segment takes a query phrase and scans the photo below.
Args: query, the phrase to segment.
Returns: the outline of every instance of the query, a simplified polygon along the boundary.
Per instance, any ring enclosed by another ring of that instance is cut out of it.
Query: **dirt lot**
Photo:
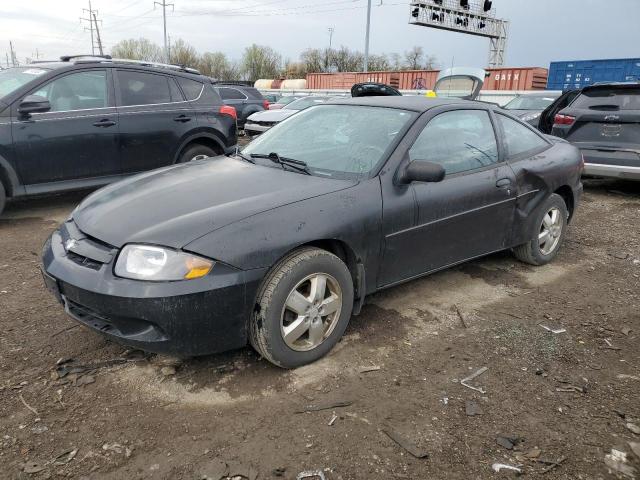
[[[591,181],[558,260],[551,265],[537,269],[518,263],[508,254],[499,254],[377,294],[370,299],[361,316],[353,318],[344,340],[326,360],[292,371],[279,370],[248,349],[184,362],[172,376],[171,360],[132,353],[73,323],[45,290],[38,270],[40,247],[50,231],[70,213],[82,193],[12,204],[0,220],[0,478],[169,479],[218,479],[225,474],[294,479],[300,471],[322,469],[328,479],[443,479],[498,478],[514,474],[492,472],[493,462],[519,465],[529,478],[595,479],[613,478],[603,460],[613,447],[628,453],[628,466],[640,471],[640,463],[627,442],[640,442],[640,436],[631,431],[640,421],[640,184]],[[384,433],[399,437],[429,456],[416,459]],[[461,386],[461,380],[483,367],[489,369],[469,383],[487,392],[483,393]],[[337,402],[347,406],[296,414],[308,406],[325,407]],[[539,324],[567,330],[555,335]],[[73,359],[64,365],[55,372],[58,359]],[[513,450],[507,442],[497,437],[517,439]],[[99,367],[88,371],[76,366]]]

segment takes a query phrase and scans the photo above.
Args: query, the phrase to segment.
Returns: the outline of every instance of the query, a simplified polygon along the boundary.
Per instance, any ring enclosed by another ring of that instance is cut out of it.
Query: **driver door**
[[[407,153],[408,161],[428,161],[440,164],[445,168],[446,175],[443,181],[436,183],[415,182],[383,189],[384,219],[383,227],[385,242],[383,263],[378,283],[379,287],[386,286],[477,257],[506,248],[515,212],[516,183],[513,171],[501,158],[491,115],[487,110],[464,107],[443,112],[433,117],[419,134]]]

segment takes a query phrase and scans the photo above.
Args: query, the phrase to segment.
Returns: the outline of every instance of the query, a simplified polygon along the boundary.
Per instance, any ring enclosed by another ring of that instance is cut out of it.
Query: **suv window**
[[[195,100],[199,98],[202,92],[203,84],[197,81],[181,77],[177,77],[178,82],[182,88],[183,91],[186,96],[187,100]]]
[[[571,105],[572,108],[603,110],[640,110],[640,87],[634,88],[621,88],[612,87],[606,88],[588,89],[582,92]]]
[[[409,151],[411,161],[418,160],[428,161],[440,164],[444,167],[447,174],[452,174],[475,169],[497,163],[498,159],[498,148],[492,124],[488,112],[481,110],[457,110],[439,114],[428,123]]]
[[[46,84],[33,93],[49,100],[51,107],[50,112],[56,112],[100,108],[104,108],[108,106],[107,90],[107,78],[105,70],[92,70],[71,74],[58,78]]]
[[[240,91],[234,88],[224,87],[219,87],[219,92],[223,100],[244,100],[248,97]]]
[[[530,151],[548,146],[547,142],[538,135],[525,126],[503,115],[497,114],[496,116],[504,132],[504,140],[506,145],[508,156],[512,157]]]
[[[182,101],[183,99],[178,90],[173,78],[163,75],[123,70],[118,70],[118,81],[122,106],[161,104]]]

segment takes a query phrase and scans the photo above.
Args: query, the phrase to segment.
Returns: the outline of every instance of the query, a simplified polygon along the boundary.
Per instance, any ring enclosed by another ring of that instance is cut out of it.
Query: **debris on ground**
[[[132,449],[121,444],[117,443],[106,443],[102,445],[102,449],[107,452],[111,452],[113,453],[120,454],[124,453],[126,458],[130,457],[132,453]]]
[[[468,329],[468,325],[464,316],[461,311],[457,305],[454,305],[456,311],[461,323],[462,327],[466,329],[467,327]]]
[[[46,465],[33,461],[29,461],[31,462],[27,462],[22,465],[22,471],[28,474],[33,474],[38,473],[46,469]]]
[[[294,413],[298,414],[302,413],[319,411],[328,410],[335,408],[341,408],[351,406],[353,403],[353,401],[334,401],[336,402],[331,402],[315,404],[308,405],[300,409],[295,411]]]
[[[633,433],[637,435],[640,435],[640,427],[633,423],[630,422],[626,423],[626,428]]]
[[[372,366],[374,365],[371,366],[362,367],[359,369],[359,373],[364,373],[382,370],[380,366]]]
[[[328,426],[333,426],[333,425],[338,418],[338,417],[334,412],[333,415],[329,422],[328,421]]]
[[[537,462],[546,464],[549,466],[540,473],[544,474],[549,472],[559,466],[568,459],[566,458],[568,457],[562,457],[557,460],[553,461],[538,459],[536,459]]]
[[[313,471],[306,471],[302,472],[297,475],[296,480],[326,480],[326,478],[323,471],[319,470],[315,470]]]
[[[465,404],[465,412],[467,416],[472,416],[483,415],[483,412],[480,406],[477,402],[472,400],[468,400]]]
[[[60,454],[53,460],[53,464],[56,465],[65,465],[75,458],[79,450],[78,448],[74,448],[66,451]]]
[[[522,473],[522,469],[518,467],[505,464],[497,463],[492,464],[492,468],[496,473],[501,471],[502,470],[506,470],[513,471],[517,473]]]
[[[509,450],[513,450],[513,449],[517,444],[521,442],[522,438],[521,440],[519,437],[512,436],[508,437],[506,436],[498,436],[496,439],[496,443],[501,446]]]
[[[485,388],[479,387],[475,387],[467,383],[481,375],[487,371],[489,367],[483,367],[481,368],[471,375],[463,379],[460,383],[464,386],[471,389],[479,392],[480,393],[485,394],[486,392]]]
[[[542,328],[554,334],[558,334],[565,333],[567,330],[564,328],[554,328],[556,329],[547,326],[543,324],[539,324]]]
[[[284,477],[286,473],[286,468],[282,467],[279,467],[272,470],[272,475],[278,477]]]
[[[635,474],[636,472],[635,468],[628,464],[627,455],[626,453],[615,449],[612,449],[610,454],[605,455],[604,462],[607,467],[608,467],[610,472],[615,472],[620,473],[626,476],[631,478],[635,478]]]
[[[637,456],[639,461],[640,459],[640,443],[636,442],[628,442],[628,444],[633,453]]]
[[[429,455],[427,451],[419,447],[413,442],[398,432],[390,428],[386,428],[381,431],[386,435],[392,440],[413,456],[417,458],[427,458]]]

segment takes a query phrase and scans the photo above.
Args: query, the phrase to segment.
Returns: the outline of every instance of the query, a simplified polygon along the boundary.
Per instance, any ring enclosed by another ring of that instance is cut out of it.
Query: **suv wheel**
[[[6,203],[6,193],[3,185],[0,181],[0,213],[1,215],[3,211]]]
[[[199,144],[193,144],[184,150],[180,156],[177,163],[184,163],[195,160],[199,160],[210,157],[213,157],[218,155],[213,149],[207,146]]]
[[[535,221],[537,226],[535,237],[530,241],[513,249],[514,255],[523,262],[538,266],[546,264],[553,260],[557,255],[565,235],[568,217],[568,212],[567,207],[562,197],[556,194],[552,194],[541,207]]]
[[[257,308],[250,323],[250,340],[253,347],[266,359],[280,367],[293,368],[312,362],[326,355],[337,343],[345,331],[352,313],[354,292],[351,275],[346,265],[336,256],[324,250],[313,248],[305,248],[294,252],[280,261],[266,277],[257,298]]]

